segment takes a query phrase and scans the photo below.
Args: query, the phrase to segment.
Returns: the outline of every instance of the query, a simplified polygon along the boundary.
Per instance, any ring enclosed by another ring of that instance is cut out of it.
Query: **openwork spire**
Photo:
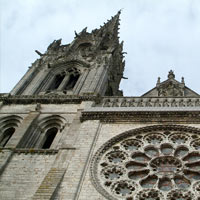
[[[99,30],[99,32],[101,35],[105,35],[108,34],[112,35],[112,39],[116,39],[118,41],[119,38],[118,37],[120,21],[120,17],[121,11],[122,10],[118,11],[118,13],[105,23],[104,24]]]
[[[113,30],[116,28],[119,29],[118,26],[120,25],[119,20],[120,22],[120,18],[121,10],[119,11],[118,12],[115,16],[111,17],[111,19],[107,21],[108,22],[103,25],[105,26],[102,26],[102,29]]]

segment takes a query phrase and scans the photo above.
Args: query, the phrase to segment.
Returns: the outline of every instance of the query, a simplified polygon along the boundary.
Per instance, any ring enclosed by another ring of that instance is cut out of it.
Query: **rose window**
[[[108,199],[115,200],[119,199],[124,200],[200,200],[200,145],[200,131],[194,128],[182,126],[148,126],[150,127],[141,128],[126,132],[115,137],[110,140],[97,151],[92,161],[91,172],[92,180],[97,190]]]

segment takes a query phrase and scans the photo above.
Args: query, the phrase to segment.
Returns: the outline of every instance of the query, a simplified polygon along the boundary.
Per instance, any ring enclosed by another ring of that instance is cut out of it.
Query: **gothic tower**
[[[0,199],[7,200],[30,200],[50,199],[59,200],[155,200],[200,200],[200,96],[185,85],[184,77],[180,81],[176,81],[174,72],[170,71],[166,80],[162,82],[159,77],[155,87],[139,97],[124,97],[119,88],[120,81],[123,77],[124,65],[122,48],[124,44],[119,42],[118,34],[120,11],[115,16],[101,27],[89,33],[85,27],[78,35],[75,31],[75,37],[71,44],[62,45],[60,40],[56,40],[51,43],[45,53],[36,52],[40,57],[33,64],[19,82],[9,94],[0,94]]]
[[[95,29],[90,33],[87,32],[87,28],[84,28],[78,35],[75,31],[75,36],[74,40],[71,44],[61,45],[61,39],[52,42],[45,53],[41,53],[36,50],[40,57],[32,66],[25,75],[11,92],[11,95],[44,95],[48,94],[73,95],[96,95],[121,96],[122,92],[118,90],[120,81],[123,74],[124,67],[122,51],[123,43],[119,43],[118,34],[119,19],[120,11],[116,15],[99,29]]]

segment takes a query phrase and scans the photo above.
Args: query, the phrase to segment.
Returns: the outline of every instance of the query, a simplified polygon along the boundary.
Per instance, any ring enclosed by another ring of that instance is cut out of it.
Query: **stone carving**
[[[160,97],[156,98],[128,98],[126,97],[122,98],[112,97],[108,98],[106,97],[101,99],[101,102],[93,106],[98,107],[199,107],[200,105],[200,98],[158,98]]]
[[[200,148],[200,130],[195,128],[180,126],[175,126],[151,126],[128,131],[113,138],[104,144],[93,157],[91,168],[91,175],[94,185],[98,191],[108,199],[113,200],[121,199],[128,200],[142,200],[146,199],[165,200],[179,199],[188,200],[193,200],[200,192],[200,152],[196,150]]]
[[[180,87],[179,84],[176,84],[172,82],[170,82],[164,85],[160,85],[162,86],[158,87],[158,96],[163,97],[175,97],[184,96],[184,92],[183,88]]]
[[[49,45],[47,49],[49,50],[53,50],[54,51],[58,50],[61,44],[61,39],[57,40],[55,40]]]
[[[161,83],[160,82],[160,76],[158,79],[156,87],[158,91],[158,96],[163,97],[179,97],[184,96],[184,91],[185,83],[184,85],[184,80],[182,77],[182,81],[181,83],[177,81],[175,81],[175,76],[173,71],[171,70],[170,69],[168,76],[168,80]]]

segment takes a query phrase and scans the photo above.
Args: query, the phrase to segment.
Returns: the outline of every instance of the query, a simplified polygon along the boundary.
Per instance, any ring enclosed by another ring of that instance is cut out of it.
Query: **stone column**
[[[70,74],[66,74],[64,78],[61,83],[57,89],[59,91],[60,91],[64,90],[64,88],[68,82],[70,77]]]

